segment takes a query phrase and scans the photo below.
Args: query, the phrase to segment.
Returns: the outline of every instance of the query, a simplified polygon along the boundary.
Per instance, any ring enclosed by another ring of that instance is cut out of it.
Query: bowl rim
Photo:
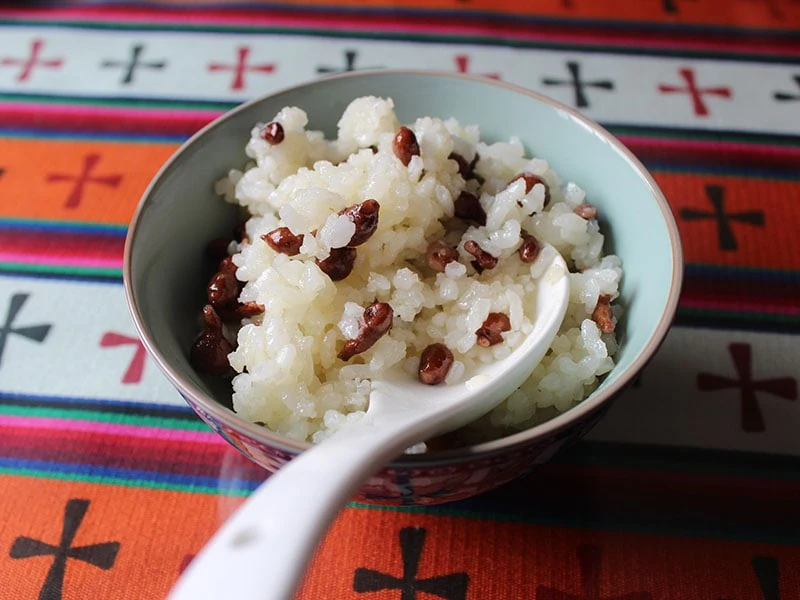
[[[171,365],[150,336],[141,314],[132,282],[132,251],[139,228],[139,223],[149,198],[164,176],[189,148],[198,143],[205,134],[223,124],[235,115],[270,97],[314,86],[326,81],[401,75],[457,79],[501,88],[530,97],[563,113],[579,125],[597,134],[616,151],[641,178],[659,207],[669,236],[672,262],[669,291],[665,308],[651,336],[625,372],[607,386],[566,411],[538,425],[497,439],[458,448],[401,456],[389,463],[389,467],[409,466],[418,467],[434,463],[463,461],[510,451],[555,434],[599,409],[627,387],[654,355],[663,342],[675,316],[683,281],[683,252],[676,220],[663,193],[652,176],[636,156],[615,136],[598,123],[570,107],[532,90],[513,84],[480,76],[442,71],[414,69],[373,69],[330,75],[263,94],[242,103],[224,113],[203,127],[182,144],[155,174],[142,194],[129,226],[125,241],[123,261],[123,283],[126,300],[137,332],[148,352],[168,379],[187,400],[200,406],[211,416],[240,433],[267,445],[276,446],[290,452],[301,452],[311,447],[313,443],[297,441],[245,420],[232,410],[219,403],[182,377]]]

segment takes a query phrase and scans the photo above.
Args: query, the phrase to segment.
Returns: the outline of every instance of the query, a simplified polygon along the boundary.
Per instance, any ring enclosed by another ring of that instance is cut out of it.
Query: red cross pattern
[[[73,175],[61,173],[54,173],[48,174],[46,181],[49,183],[56,183],[68,181],[74,182],[74,185],[64,205],[67,208],[75,208],[79,206],[83,195],[84,190],[87,184],[93,183],[116,188],[121,183],[122,177],[120,174],[97,176],[93,176],[92,172],[102,156],[98,154],[89,154],[84,157],[84,162],[81,173],[77,175]]]
[[[256,65],[248,65],[248,59],[251,51],[250,47],[244,46],[237,47],[237,61],[235,65],[216,63],[212,63],[208,65],[209,72],[230,71],[234,72],[234,78],[231,85],[231,90],[242,90],[245,86],[245,74],[248,72],[273,73],[277,66],[273,63],[267,63]]]
[[[705,95],[714,96],[728,100],[732,98],[732,92],[730,88],[721,86],[706,88],[699,88],[696,82],[694,70],[690,68],[680,68],[679,74],[686,84],[684,87],[668,84],[659,84],[658,89],[661,94],[685,93],[690,95],[695,116],[703,117],[708,116],[710,112],[704,100]]]
[[[455,61],[457,72],[466,74],[470,72],[469,68],[470,58],[468,55],[455,55]],[[489,73],[485,74],[481,75],[492,79],[500,79],[500,75],[497,73]]]
[[[42,39],[34,39],[31,44],[30,54],[25,58],[21,58],[5,57],[0,60],[0,66],[4,67],[15,66],[21,67],[16,79],[17,82],[24,82],[29,80],[33,71],[36,67],[40,67],[48,69],[57,69],[63,66],[63,59],[59,58],[55,59],[44,59],[40,56],[45,43]]]
[[[121,381],[124,384],[135,384],[141,381],[143,374],[146,356],[145,348],[139,339],[118,333],[114,332],[106,332],[101,339],[100,346],[105,348],[127,345],[134,346],[136,349],[127,369],[124,374]]]

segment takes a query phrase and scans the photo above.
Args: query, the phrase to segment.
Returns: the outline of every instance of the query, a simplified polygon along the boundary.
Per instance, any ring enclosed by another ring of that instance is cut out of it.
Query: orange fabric
[[[755,556],[769,556],[779,561],[782,590],[800,589],[800,548],[776,544],[706,539],[692,539],[652,534],[575,529],[518,522],[475,519],[352,507],[344,510],[325,538],[297,596],[298,600],[343,599],[398,600],[399,590],[354,593],[353,585],[355,570],[365,568],[401,579],[404,567],[398,538],[404,528],[424,528],[418,580],[465,572],[469,579],[469,600],[534,600],[544,587],[581,597],[581,560],[588,562],[599,578],[600,596],[618,598],[633,592],[648,592],[652,600],[726,598],[757,600],[762,598],[750,563]],[[0,523],[0,548],[9,549],[20,535],[58,545],[65,503],[73,497],[92,500],[72,545],[80,546],[113,541],[121,543],[114,568],[104,572],[73,558],[67,562],[63,600],[112,597],[116,600],[163,598],[186,562],[241,502],[239,498],[11,476],[4,476],[4,493],[0,497],[0,514],[11,516]],[[52,555],[12,560],[7,551],[0,554],[0,569],[5,574],[0,600],[36,598],[53,559]],[[474,544],[477,538],[492,538],[493,544]]]
[[[797,234],[797,216],[797,211],[800,206],[800,188],[795,181],[783,181],[729,176],[669,173],[654,171],[654,176],[669,202],[678,223],[687,263],[795,270],[800,269],[800,238]],[[764,226],[735,220],[728,223],[735,239],[737,248],[724,250],[720,248],[718,224],[714,218],[687,219],[683,214],[686,209],[704,213],[714,213],[707,186],[721,187],[725,213],[731,215],[762,215]]]
[[[130,143],[99,141],[9,140],[3,144],[8,150],[5,158],[4,193],[0,198],[0,211],[4,217],[106,223],[125,225],[129,222],[142,194],[154,175],[180,145],[175,143]],[[794,181],[700,174],[661,172],[654,170],[654,175],[671,205],[679,225],[687,263],[800,270],[800,238],[796,234],[796,220],[785,218],[800,206],[800,189]],[[681,211],[688,209],[706,213],[714,212],[706,186],[722,186],[725,213],[763,212],[764,227],[733,221],[730,225],[738,246],[738,251],[720,249],[716,220],[710,217],[690,221],[681,216]],[[87,156],[99,156],[88,176],[94,178],[119,176],[118,187],[91,181],[84,185],[79,205],[70,207],[67,202],[76,184],[74,179],[51,181],[52,175],[79,176]]]
[[[4,174],[3,179],[3,193],[0,197],[0,213],[3,217],[122,224],[128,223],[138,202],[151,179],[178,146],[177,144],[157,144],[63,140],[4,139],[2,145]],[[68,204],[77,182],[73,179],[83,172],[85,159],[94,156],[98,157],[88,174],[90,178],[119,178],[116,186],[113,179],[103,179],[109,183],[88,181],[85,185],[77,205]]]

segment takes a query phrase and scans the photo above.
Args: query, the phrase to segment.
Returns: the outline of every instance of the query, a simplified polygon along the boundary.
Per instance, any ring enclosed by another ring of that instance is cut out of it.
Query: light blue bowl
[[[366,94],[393,98],[400,122],[411,122],[419,116],[454,117],[461,122],[479,125],[484,141],[502,141],[517,135],[533,155],[547,159],[563,179],[575,181],[585,189],[590,202],[598,207],[607,251],[620,255],[624,269],[620,302],[626,309],[618,330],[620,345],[615,367],[587,400],[539,426],[501,439],[464,448],[403,457],[372,478],[362,490],[359,500],[387,504],[425,504],[461,499],[503,484],[552,456],[556,450],[587,432],[654,354],[666,334],[675,313],[682,281],[682,254],[675,220],[658,186],[637,159],[608,132],[571,109],[538,94],[507,84],[478,77],[419,71],[373,71],[329,77],[250,101],[222,116],[188,140],[161,169],[143,195],[126,240],[124,271],[125,289],[134,321],[146,348],[185,399],[212,428],[251,459],[272,472],[307,447],[239,418],[230,408],[230,386],[197,375],[189,363],[188,352],[197,331],[197,317],[204,302],[209,269],[203,262],[204,247],[211,239],[229,234],[236,220],[234,210],[213,193],[213,183],[247,161],[243,149],[254,123],[267,121],[285,105],[301,106],[309,114],[309,126],[334,137],[339,116],[352,100]]]

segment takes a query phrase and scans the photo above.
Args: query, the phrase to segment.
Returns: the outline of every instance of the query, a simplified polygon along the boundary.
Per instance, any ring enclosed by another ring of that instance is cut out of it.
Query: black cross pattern
[[[780,600],[779,562],[776,558],[767,556],[756,556],[751,560],[751,565],[756,575],[764,600]]]
[[[101,64],[101,68],[124,68],[124,73],[121,82],[122,85],[127,85],[133,82],[134,76],[138,68],[155,69],[162,69],[166,67],[167,62],[163,60],[151,62],[145,62],[141,60],[141,56],[145,48],[144,44],[135,44],[132,48],[130,60],[122,61],[110,59],[104,60]]]
[[[39,595],[39,600],[61,600],[64,580],[68,559],[75,559],[105,570],[113,568],[120,546],[120,542],[107,542],[75,547],[71,546],[91,502],[85,499],[70,499],[66,505],[60,541],[57,546],[38,540],[23,536],[18,537],[13,543],[10,552],[11,559],[24,559],[41,556],[53,556],[54,559]]]
[[[732,226],[732,222],[737,222],[759,227],[763,227],[765,223],[764,213],[760,210],[749,211],[734,213],[725,213],[724,187],[717,185],[705,185],[706,194],[713,208],[713,212],[700,211],[692,208],[681,208],[679,213],[682,218],[688,221],[714,219],[717,223],[719,248],[724,251],[735,251],[739,248]]]
[[[422,579],[418,579],[419,564],[426,535],[425,528],[407,527],[400,530],[399,536],[403,563],[403,573],[400,578],[366,568],[357,568],[354,575],[353,588],[356,593],[365,593],[386,590],[397,590],[401,591],[400,600],[418,600],[418,593],[431,594],[447,600],[465,600],[469,581],[468,574],[462,572]]]
[[[317,74],[327,74],[349,72],[361,69],[376,69],[383,68],[378,66],[364,67],[355,67],[358,56],[358,51],[350,49],[345,51],[345,65],[343,69],[337,67],[327,66],[321,66],[317,68]]]
[[[670,14],[679,14],[679,9],[677,0],[662,0],[662,6],[665,13]]]
[[[795,101],[800,101],[800,93],[794,94],[788,92],[780,91],[776,91],[773,96],[775,100],[780,102]],[[800,75],[794,75],[793,78],[799,89],[800,87]]]
[[[28,293],[19,293],[12,296],[9,305],[4,324],[0,329],[0,361],[1,363],[8,337],[13,334],[21,336],[33,341],[40,343],[44,342],[51,328],[50,324],[14,327],[14,324],[22,308],[29,297]]]
[[[796,400],[798,395],[797,380],[791,377],[786,377],[758,380],[753,380],[751,348],[750,344],[744,343],[733,343],[728,346],[739,379],[733,379],[715,374],[702,372],[697,375],[697,386],[700,391],[716,391],[725,389],[736,388],[740,389],[741,409],[741,421],[742,429],[746,432],[761,432],[765,430],[764,419],[758,403],[757,392],[764,392],[791,401]]]
[[[579,108],[586,108],[590,106],[586,93],[586,88],[590,87],[610,91],[614,91],[614,81],[608,80],[582,81],[580,72],[581,68],[579,63],[574,61],[570,61],[565,64],[570,75],[570,79],[565,80],[550,78],[542,78],[542,84],[549,86],[562,86],[566,85],[574,87],[575,93],[575,105]]]
[[[577,554],[580,572],[581,590],[580,594],[572,594],[559,589],[540,585],[536,592],[536,600],[652,600],[650,592],[632,592],[607,596],[601,596],[600,585],[601,579],[603,551],[601,547],[590,545],[580,545],[577,549]]]
[[[779,561],[776,557],[756,555],[751,561],[751,565],[756,576],[762,596],[763,600],[781,600],[779,569]],[[719,600],[726,600],[723,597]]]

